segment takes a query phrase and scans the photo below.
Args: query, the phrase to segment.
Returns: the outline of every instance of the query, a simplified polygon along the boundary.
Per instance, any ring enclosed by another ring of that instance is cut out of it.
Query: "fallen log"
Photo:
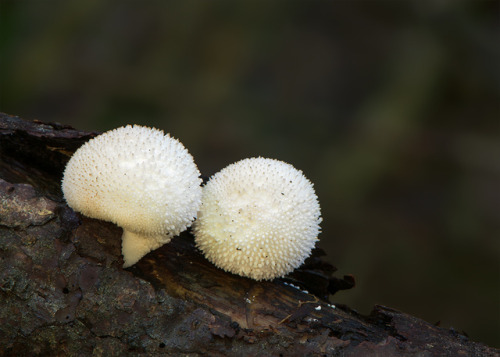
[[[472,341],[452,329],[444,329],[388,307],[375,306],[370,316],[362,316],[348,307],[329,303],[329,298],[339,290],[354,287],[352,276],[334,277],[335,268],[321,259],[321,250],[316,250],[303,266],[285,278],[259,282],[227,273],[210,264],[196,248],[190,231],[184,232],[169,243],[147,255],[131,268],[123,269],[121,253],[121,229],[112,224],[84,217],[71,210],[63,200],[60,185],[63,170],[72,153],[80,146],[98,133],[80,131],[58,124],[29,121],[0,113],[0,299],[0,356],[63,355],[105,355],[170,354],[251,356],[256,355],[283,356],[297,355],[320,356],[334,355],[429,356],[498,356],[500,351]]]

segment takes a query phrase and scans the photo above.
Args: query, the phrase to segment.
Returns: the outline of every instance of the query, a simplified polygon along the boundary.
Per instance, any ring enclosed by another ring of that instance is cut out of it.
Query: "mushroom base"
[[[171,238],[164,235],[148,235],[132,232],[124,229],[122,239],[122,253],[124,260],[123,268],[127,268],[136,263],[144,256],[151,251],[156,249],[169,242]]]

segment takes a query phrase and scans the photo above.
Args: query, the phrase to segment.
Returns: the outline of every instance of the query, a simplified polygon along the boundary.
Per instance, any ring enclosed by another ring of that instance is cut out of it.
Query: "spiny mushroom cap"
[[[321,221],[320,207],[312,184],[302,173],[291,165],[278,160],[262,158],[250,158],[231,164],[213,176],[203,188],[202,203],[197,219],[193,226],[197,246],[212,263],[227,271],[258,280],[267,280],[283,276],[300,266],[309,255],[317,240],[320,229],[319,225]]]
[[[77,211],[89,217],[113,222],[124,229],[123,252],[126,266],[130,266],[151,250],[157,248],[188,227],[195,218],[201,201],[200,174],[192,157],[182,143],[159,130],[135,125],[130,125],[101,134],[88,142],[78,149],[67,164],[62,183],[62,189],[68,205]]]

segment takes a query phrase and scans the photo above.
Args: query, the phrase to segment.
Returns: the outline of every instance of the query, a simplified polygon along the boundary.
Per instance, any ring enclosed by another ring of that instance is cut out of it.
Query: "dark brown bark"
[[[134,355],[142,353],[233,355],[301,355],[320,356],[324,355],[443,356],[496,356],[499,351],[474,342],[453,330],[443,329],[401,312],[377,305],[369,316],[362,316],[344,306],[333,306],[328,303],[328,294],[354,286],[350,276],[339,279],[331,276],[335,269],[330,265],[321,261],[319,251],[291,276],[269,282],[257,282],[221,271],[206,261],[194,246],[191,234],[187,231],[166,245],[144,257],[139,263],[128,269],[122,269],[123,262],[120,254],[121,230],[112,224],[83,217],[66,206],[60,191],[60,181],[65,164],[73,152],[83,143],[97,134],[78,131],[61,125],[26,121],[0,113],[0,265],[0,337],[1,355]]]

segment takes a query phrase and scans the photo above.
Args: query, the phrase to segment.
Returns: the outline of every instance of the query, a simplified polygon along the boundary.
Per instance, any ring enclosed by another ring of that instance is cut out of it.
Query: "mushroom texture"
[[[202,201],[198,217],[193,226],[197,246],[212,263],[227,271],[257,280],[268,280],[283,276],[300,266],[309,255],[316,242],[320,229],[321,216],[319,203],[311,182],[298,170],[289,164],[278,160],[262,158],[249,158],[230,165],[214,175],[203,188]]]
[[[62,183],[62,191],[67,202],[70,207],[86,216],[112,222],[123,228],[122,245],[122,252],[124,259],[124,267],[129,267],[149,252],[169,242],[171,238],[186,229],[195,219],[201,200],[201,183],[200,174],[193,158],[179,141],[156,129],[135,125],[128,125],[102,134],[92,139],[77,150],[66,166]]]

